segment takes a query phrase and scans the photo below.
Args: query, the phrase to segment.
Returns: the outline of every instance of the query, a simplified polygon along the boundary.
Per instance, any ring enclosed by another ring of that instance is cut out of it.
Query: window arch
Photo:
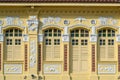
[[[5,56],[5,60],[10,61],[23,60],[23,57],[22,53],[23,55],[22,49],[22,45],[21,47],[22,43],[22,30],[17,28],[8,28],[10,29],[7,29],[3,32],[5,32],[5,44],[6,52],[5,50],[6,55]]]
[[[61,30],[55,28],[52,28],[44,30],[44,36],[45,34],[44,41],[44,52],[45,54],[44,59],[47,60],[56,60],[56,59],[60,60],[61,58],[61,51],[62,53],[61,48],[62,43],[60,42],[62,42],[61,39],[61,34],[62,34]]]
[[[99,57],[100,61],[110,61],[114,59],[115,59],[115,54],[114,56],[115,52],[114,54],[115,50],[114,51],[115,43],[115,30],[110,28],[106,28],[104,29],[100,29],[98,32],[98,42],[99,48],[98,46],[99,51],[98,49],[99,53]]]
[[[88,44],[89,40],[89,31],[87,29],[81,28],[78,28],[74,29],[70,31],[71,37],[71,41],[70,48],[71,46],[70,50],[72,59],[71,57],[72,67],[72,69],[71,69],[73,73],[76,72],[87,72],[88,70],[88,48],[89,42]]]

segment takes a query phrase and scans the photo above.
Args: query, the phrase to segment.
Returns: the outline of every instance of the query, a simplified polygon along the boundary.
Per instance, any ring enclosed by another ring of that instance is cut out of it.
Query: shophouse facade
[[[120,80],[120,0],[4,0],[0,0],[0,80]]]

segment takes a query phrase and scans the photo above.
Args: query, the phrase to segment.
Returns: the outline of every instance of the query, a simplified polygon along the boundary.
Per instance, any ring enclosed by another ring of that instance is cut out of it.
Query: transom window
[[[22,37],[22,30],[16,29],[10,29],[5,31],[6,41],[6,45],[21,45],[21,39],[18,38],[21,37]],[[10,38],[11,38],[11,39],[10,40]],[[14,39],[14,40],[13,41],[13,39]]]
[[[88,37],[89,35],[88,30],[82,29],[75,29],[77,30],[72,30],[71,33],[71,37]]]
[[[45,30],[45,37],[52,37],[52,36],[56,37],[60,37],[61,35],[61,31],[57,29],[47,29],[49,30]]]
[[[115,35],[115,31],[111,29],[102,29],[104,30],[100,30],[99,33],[99,37],[114,37]]]

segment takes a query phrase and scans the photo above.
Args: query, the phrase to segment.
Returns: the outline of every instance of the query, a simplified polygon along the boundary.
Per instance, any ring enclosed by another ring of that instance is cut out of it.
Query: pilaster
[[[94,26],[91,27],[92,32],[90,36],[90,40],[91,44],[90,45],[91,49],[90,47],[91,51],[90,49],[91,55],[91,59],[90,57],[91,61],[91,75],[90,80],[98,80],[97,71],[97,59],[98,61],[97,56],[97,40],[96,27]]]
[[[69,40],[68,27],[66,27],[68,26],[64,27],[64,33],[62,37],[63,43],[63,49],[64,47],[63,52],[64,50],[63,55],[64,53],[63,60],[63,75],[62,80],[70,80],[69,71]]]

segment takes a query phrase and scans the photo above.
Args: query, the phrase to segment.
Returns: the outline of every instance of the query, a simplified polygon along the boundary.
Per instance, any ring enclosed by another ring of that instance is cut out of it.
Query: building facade
[[[79,1],[73,0],[61,0],[57,1],[53,0],[48,0],[44,1],[40,0],[28,0],[30,1],[24,0],[17,0],[19,1],[11,0],[0,0],[0,58],[0,80],[58,80],[120,80],[120,5],[118,0],[78,0]]]

